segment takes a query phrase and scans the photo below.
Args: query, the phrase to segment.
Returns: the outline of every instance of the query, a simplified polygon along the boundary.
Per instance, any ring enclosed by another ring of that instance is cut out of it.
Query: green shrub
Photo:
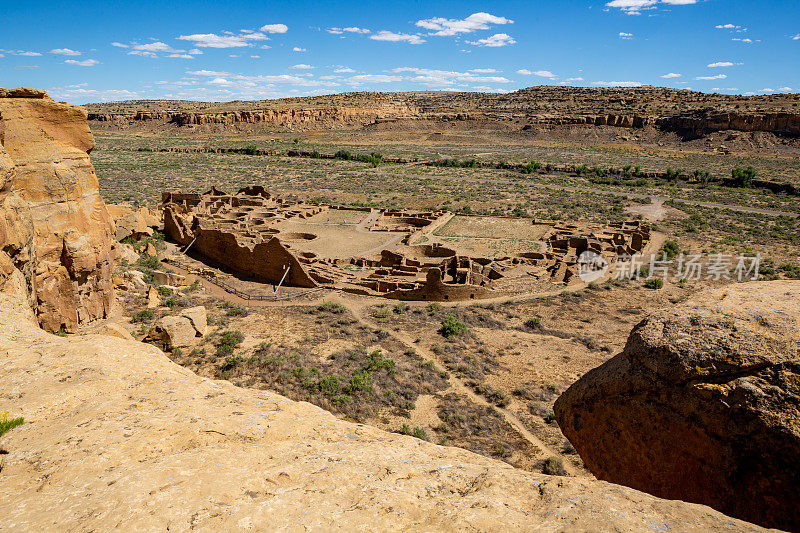
[[[371,311],[371,315],[375,318],[383,319],[388,317],[390,313],[388,306],[381,305]]]
[[[645,281],[645,287],[650,289],[657,290],[663,288],[664,283],[663,279],[659,278],[650,278]]]
[[[540,327],[541,323],[541,319],[538,317],[531,317],[524,322],[524,326],[529,329],[536,329]]]
[[[566,472],[564,468],[562,459],[554,456],[549,458],[545,460],[542,469],[542,473],[549,475],[564,475]]]
[[[661,251],[665,255],[667,259],[671,260],[679,253],[680,249],[678,243],[674,241],[667,241],[662,247]]]
[[[367,355],[367,364],[365,370],[370,371],[375,371],[385,369],[390,375],[395,373],[395,360],[385,358],[380,350],[376,350]]]
[[[409,308],[409,305],[405,302],[399,302],[399,303],[395,305],[393,311],[397,314],[402,314],[406,312]]]
[[[748,188],[752,187],[752,183],[757,174],[756,170],[751,166],[744,169],[737,167],[732,170],[732,178],[736,186],[744,188]]]
[[[10,419],[7,417],[7,413],[3,413],[0,417],[0,437],[12,429],[16,428],[24,423],[24,418],[22,417],[14,418]]]
[[[235,347],[237,347],[244,339],[244,335],[238,331],[224,331],[221,335],[217,343],[217,356],[228,356],[232,354]]]
[[[156,256],[148,255],[141,255],[137,262],[140,266],[151,269],[155,270],[160,268],[161,264],[159,260]]]
[[[340,389],[340,382],[338,376],[327,376],[321,379],[320,379],[317,385],[318,390],[324,395],[331,397],[335,396],[339,393]]]
[[[444,337],[448,338],[462,334],[468,327],[452,313],[447,315],[443,321],[439,331]]]
[[[344,387],[344,393],[351,394],[358,392],[367,392],[372,391],[373,381],[371,373],[366,370],[362,370],[355,373]]]
[[[325,312],[333,314],[341,314],[348,310],[344,305],[334,302],[326,301],[321,304],[317,306],[317,310],[321,312]]]
[[[132,322],[136,323],[140,323],[149,322],[153,320],[154,316],[154,312],[148,309],[143,310],[139,311],[132,316]]]
[[[531,161],[531,162],[527,164],[522,167],[522,172],[525,174],[531,174],[536,172],[541,168],[541,164],[539,162],[535,161]]]

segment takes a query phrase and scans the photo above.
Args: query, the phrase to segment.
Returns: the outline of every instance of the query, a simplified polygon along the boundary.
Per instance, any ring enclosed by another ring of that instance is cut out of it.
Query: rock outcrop
[[[88,155],[94,145],[83,108],[55,102],[42,91],[31,89],[2,89],[0,93],[0,212],[0,241],[3,251],[0,261],[0,290],[17,295],[28,294],[42,326],[49,330],[75,331],[79,324],[107,316],[113,301],[113,286],[111,282],[112,250],[112,226],[104,203],[99,194],[98,181]]]
[[[0,485],[0,531],[103,530],[115,529],[189,531],[292,530],[341,531],[364,530],[507,531],[606,530],[757,531],[761,528],[725,516],[704,506],[663,500],[621,486],[588,479],[554,477],[517,470],[504,463],[455,448],[444,447],[340,419],[310,404],[292,401],[269,391],[238,388],[228,382],[204,379],[173,363],[155,347],[115,337],[96,335],[62,338],[36,328],[25,305],[0,293],[0,411],[25,418],[27,423],[3,436],[2,447],[7,450]]]
[[[151,129],[168,126],[197,128],[201,132],[209,129],[292,130],[380,128],[384,127],[411,130],[449,129],[525,131],[581,127],[655,128],[677,133],[687,139],[722,130],[736,130],[746,132],[770,132],[778,136],[800,136],[800,114],[797,109],[800,94],[782,94],[750,96],[712,94],[658,87],[614,88],[593,88],[536,86],[505,94],[430,91],[395,93],[379,93],[365,92],[263,101],[242,101],[222,103],[200,103],[180,101],[145,101],[90,104],[89,120],[101,128],[140,128]]]
[[[589,468],[598,478],[636,488],[661,497],[703,503],[726,513],[758,524],[798,531],[800,525],[800,367],[800,283],[789,281],[747,283],[705,292],[689,302],[647,318],[634,329],[623,352],[581,378],[556,401],[555,412],[561,428]]]

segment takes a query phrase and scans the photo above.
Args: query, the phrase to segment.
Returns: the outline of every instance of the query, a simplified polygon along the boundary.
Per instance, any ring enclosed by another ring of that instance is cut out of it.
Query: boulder
[[[148,297],[148,303],[147,308],[155,308],[159,306],[161,302],[160,297],[158,291],[154,286],[150,286],[148,290],[147,299]]]
[[[114,225],[114,236],[117,241],[121,241],[129,237],[132,237],[137,240],[145,237],[152,236],[154,232],[153,228],[160,226],[160,219],[148,209],[144,207],[138,209],[124,204],[108,204],[107,208]]]
[[[208,332],[207,312],[205,306],[198,306],[185,309],[180,313],[181,317],[189,318],[199,337],[204,337]]]
[[[99,329],[98,333],[102,335],[106,335],[128,340],[133,340],[133,337],[129,331],[121,325],[116,323],[107,323],[102,325]]]
[[[146,337],[145,341],[156,344],[168,351],[172,351],[176,348],[181,348],[195,345],[201,336],[190,319],[182,316],[165,316],[158,320],[151,329]]]
[[[130,244],[120,243],[115,246],[117,253],[117,257],[119,260],[123,260],[130,264],[135,264],[140,258],[140,256],[134,249]]]
[[[771,527],[800,531],[800,326],[800,281],[775,281],[738,284],[704,292],[684,304],[648,317],[633,329],[623,352],[579,379],[556,401],[554,410],[561,428],[591,471],[597,478],[625,485],[662,497],[706,504],[729,515]]]
[[[142,289],[146,288],[148,284],[144,281],[144,275],[141,271],[135,270],[129,270],[124,273],[124,279],[129,280],[133,284],[134,288],[138,289]]]
[[[169,273],[157,270],[153,272],[153,278],[154,282],[160,285],[180,286],[184,286],[188,284],[185,276],[179,274],[173,273]]]

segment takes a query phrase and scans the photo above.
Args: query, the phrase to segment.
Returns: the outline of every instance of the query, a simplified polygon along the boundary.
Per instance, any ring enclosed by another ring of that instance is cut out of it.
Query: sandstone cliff
[[[443,447],[358,424],[345,422],[310,404],[293,402],[272,392],[234,387],[231,383],[204,379],[176,365],[153,346],[109,336],[84,336],[66,339],[43,332],[27,319],[28,310],[10,297],[0,294],[0,411],[27,418],[25,424],[4,436],[2,446],[8,450],[0,476],[0,530],[19,531],[72,530],[161,530],[180,531],[303,530],[322,531],[385,530],[458,531],[641,531],[650,529],[692,531],[756,531],[758,527],[726,517],[704,506],[661,500],[624,487],[592,480],[554,477],[529,473],[461,449]]]
[[[800,469],[800,281],[751,282],[707,292],[678,307],[651,315],[634,329],[623,352],[587,374],[567,390],[554,405],[559,424],[592,473],[605,480],[626,485],[663,497],[704,503],[733,516],[772,527],[800,531]]]
[[[445,128],[454,124],[468,124],[470,129],[517,131],[575,126],[635,128],[653,127],[689,138],[699,137],[715,131],[734,130],[749,132],[763,131],[790,137],[800,136],[800,113],[797,109],[800,94],[782,94],[755,96],[721,95],[654,87],[626,88],[581,88],[544,86],[524,89],[507,94],[437,92],[377,93],[354,93],[264,101],[209,103],[178,101],[141,101],[89,104],[89,120],[98,127],[109,128],[181,126],[258,127],[264,129],[356,129],[383,124],[398,123],[399,127],[426,130]]]
[[[113,300],[111,277],[113,232],[110,220],[98,188],[98,181],[88,155],[94,145],[83,108],[55,102],[42,91],[31,89],[0,89],[0,182],[3,219],[0,223],[0,237],[3,253],[0,257],[0,288],[7,292],[29,294],[42,326],[50,330],[74,331],[78,324],[107,316]]]

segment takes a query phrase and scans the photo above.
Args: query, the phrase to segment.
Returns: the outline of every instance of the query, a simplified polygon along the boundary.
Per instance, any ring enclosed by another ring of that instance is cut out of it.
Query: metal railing
[[[276,295],[265,295],[251,294],[240,290],[222,280],[216,278],[203,272],[195,272],[195,267],[188,263],[179,259],[171,258],[165,258],[164,262],[177,266],[192,274],[197,276],[242,299],[250,301],[280,301],[294,298],[321,291],[327,287],[316,287],[286,294]]]

